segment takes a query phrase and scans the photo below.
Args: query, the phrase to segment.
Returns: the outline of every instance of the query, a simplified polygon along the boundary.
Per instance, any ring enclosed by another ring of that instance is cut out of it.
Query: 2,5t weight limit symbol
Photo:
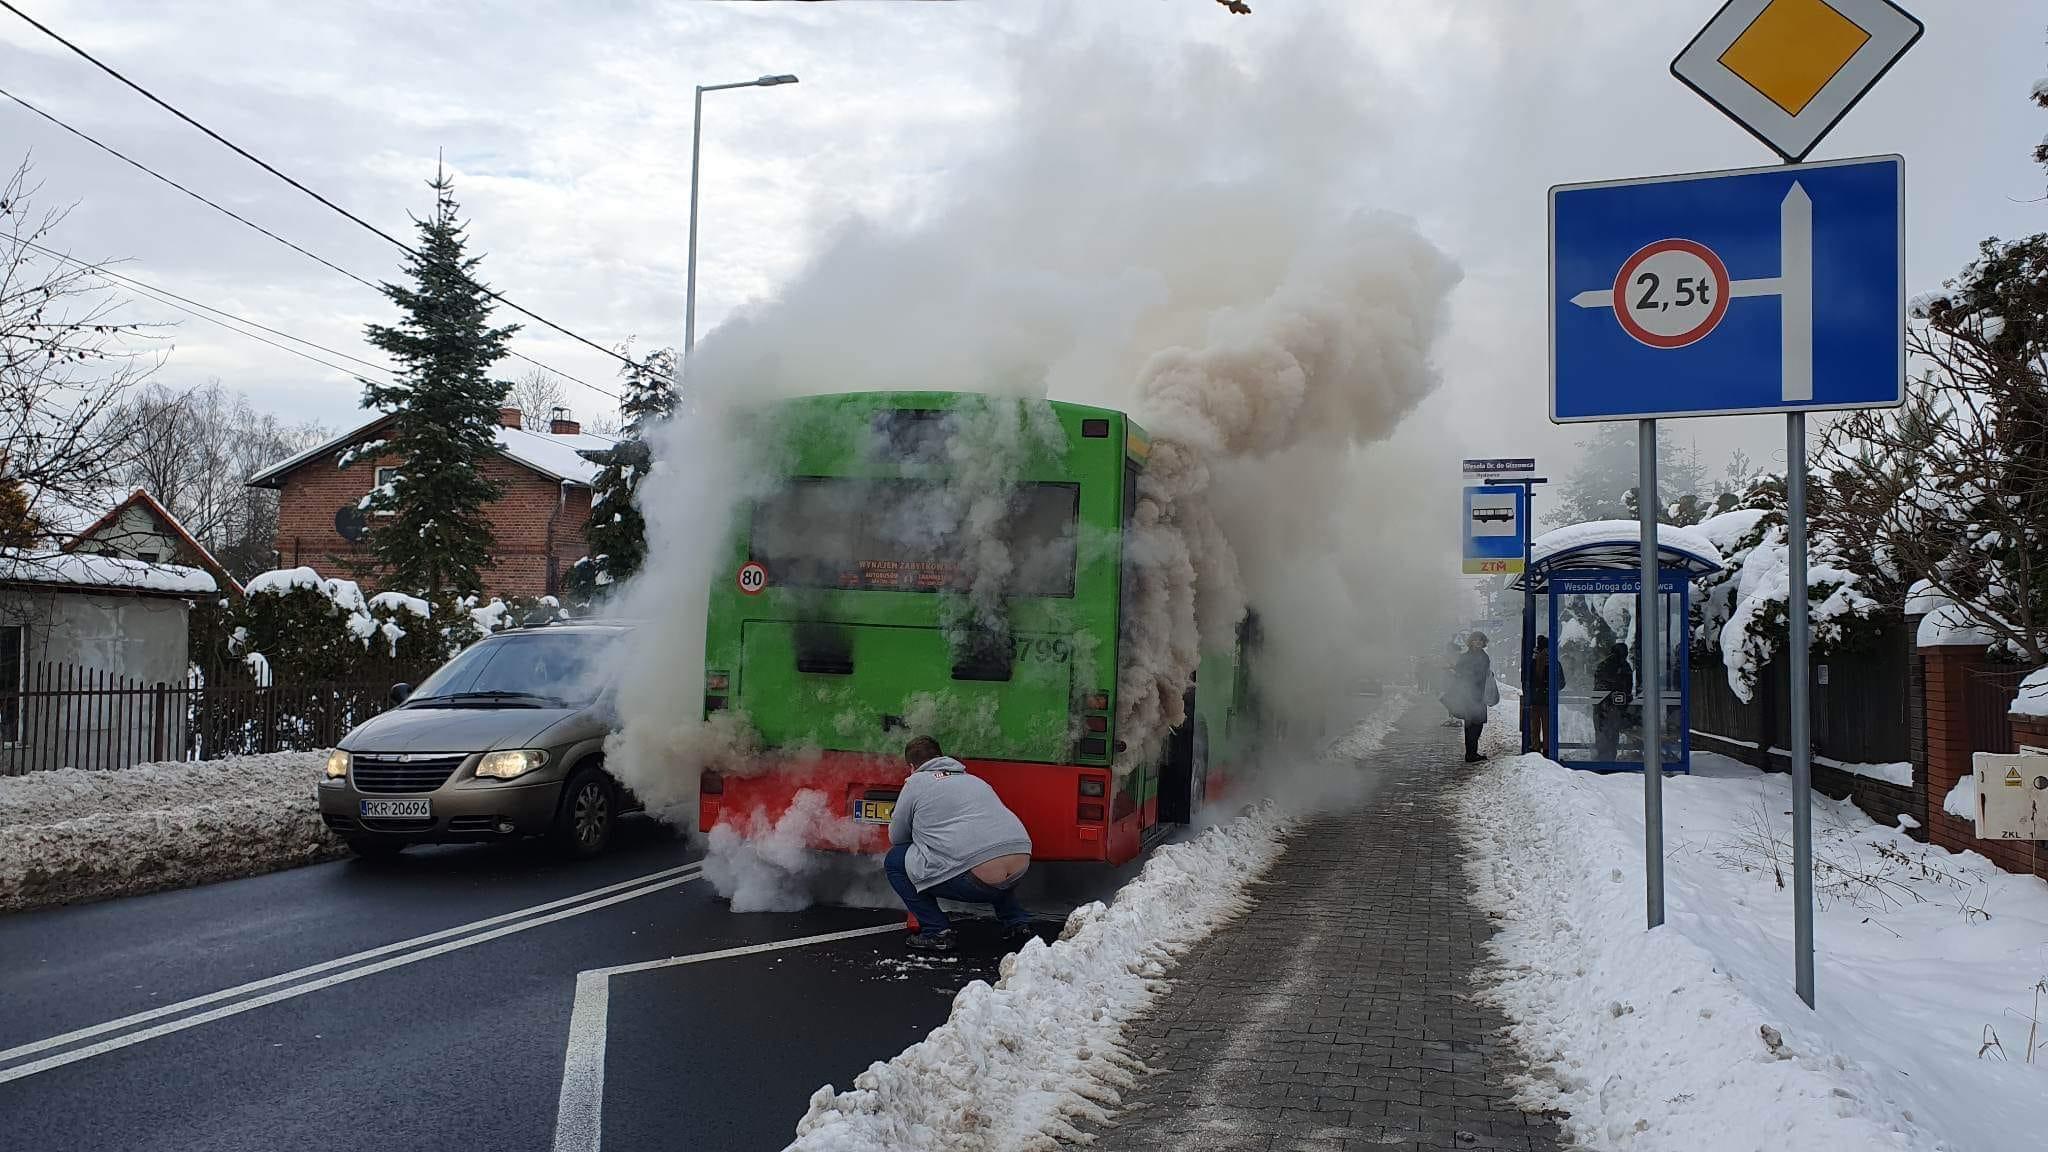
[[[1732,284],[1725,263],[1711,249],[1694,241],[1674,238],[1645,245],[1625,261],[1615,277],[1612,296],[1617,320],[1630,337],[1645,345],[1663,349],[1682,348],[1707,337],[1727,313]]]

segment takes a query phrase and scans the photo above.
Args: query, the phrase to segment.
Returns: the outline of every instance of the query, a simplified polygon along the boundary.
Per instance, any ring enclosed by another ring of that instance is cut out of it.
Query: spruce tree
[[[592,512],[586,534],[589,553],[573,566],[567,580],[572,598],[585,605],[601,599],[642,568],[647,553],[645,523],[634,494],[652,462],[652,451],[647,439],[658,424],[672,414],[677,404],[674,349],[663,348],[620,369],[626,390],[621,403],[622,427],[619,442],[612,448],[587,454],[601,469],[593,484]]]
[[[410,286],[385,283],[381,290],[404,314],[396,326],[368,325],[367,339],[394,359],[399,367],[396,383],[366,383],[365,404],[396,416],[387,442],[401,461],[396,481],[373,492],[364,508],[376,514],[370,543],[386,570],[385,586],[426,594],[479,591],[481,569],[491,561],[494,539],[484,508],[500,490],[480,469],[495,451],[495,425],[509,385],[487,375],[518,326],[490,327],[493,300],[474,275],[480,259],[465,254],[466,239],[449,177],[437,169],[435,210],[429,219],[416,221],[420,244],[403,262]]]

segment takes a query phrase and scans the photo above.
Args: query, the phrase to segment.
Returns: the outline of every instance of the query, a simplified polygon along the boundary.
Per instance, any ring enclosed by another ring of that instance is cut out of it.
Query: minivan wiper
[[[463,702],[516,704],[527,707],[568,707],[567,702],[555,697],[535,693],[512,691],[471,691],[426,697],[419,697],[408,700],[406,704],[441,702],[464,703]]]

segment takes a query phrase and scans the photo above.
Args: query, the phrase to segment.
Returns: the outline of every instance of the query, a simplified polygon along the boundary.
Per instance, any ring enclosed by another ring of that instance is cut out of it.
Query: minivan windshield
[[[619,638],[610,632],[536,632],[488,639],[463,651],[423,682],[405,702],[410,705],[434,702],[479,705],[582,707],[594,700],[607,681],[606,656]]]

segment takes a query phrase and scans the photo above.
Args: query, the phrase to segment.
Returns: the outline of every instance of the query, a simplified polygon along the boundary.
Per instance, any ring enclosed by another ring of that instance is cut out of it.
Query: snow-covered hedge
[[[230,608],[227,655],[248,665],[261,682],[351,680],[361,669],[430,668],[484,636],[525,619],[534,608],[560,611],[552,598],[514,604],[472,596],[428,598],[387,591],[366,597],[356,581],[322,576],[310,566],[264,572],[248,581],[245,599]]]
[[[319,818],[314,794],[326,751],[276,753],[200,762],[149,763],[118,771],[55,770],[0,778],[0,912],[194,885],[285,868],[337,855],[342,847]]]
[[[1761,670],[1789,642],[1790,573],[1788,532],[1781,481],[1768,476],[1754,486],[1741,507],[1705,520],[1698,527],[1723,555],[1724,571],[1696,581],[1692,626],[1695,656],[1722,660],[1730,686],[1742,701],[1752,700]],[[1809,622],[1814,656],[1821,658],[1874,638],[1887,615],[1879,602],[1864,591],[1864,578],[1848,563],[1825,531],[1809,532],[1808,585]]]

